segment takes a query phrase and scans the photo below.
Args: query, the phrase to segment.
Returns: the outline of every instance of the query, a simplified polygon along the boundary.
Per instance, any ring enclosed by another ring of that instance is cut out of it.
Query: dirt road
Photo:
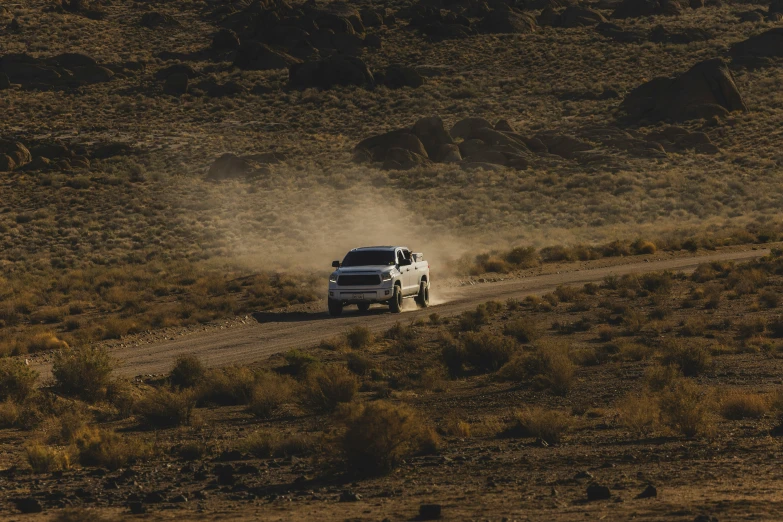
[[[721,260],[745,261],[768,254],[768,249],[716,253],[708,255],[649,261],[636,261],[626,264],[578,270],[451,288],[433,292],[433,300],[436,304],[425,310],[414,309],[412,302],[407,304],[412,309],[400,315],[389,313],[387,308],[378,306],[366,314],[359,314],[352,309],[339,318],[330,318],[326,312],[312,313],[275,313],[257,314],[256,319],[245,324],[212,331],[188,333],[172,340],[149,343],[129,343],[111,348],[112,355],[119,361],[118,373],[127,376],[166,373],[178,356],[189,354],[197,356],[210,366],[219,366],[250,363],[293,348],[306,347],[342,333],[356,325],[364,325],[374,331],[386,330],[397,321],[408,322],[435,312],[445,316],[458,314],[488,300],[505,300],[512,297],[519,298],[531,294],[542,294],[553,290],[559,285],[581,285],[588,282],[601,282],[606,276],[669,270],[689,272],[702,263]],[[44,374],[49,373],[45,363],[38,368]]]

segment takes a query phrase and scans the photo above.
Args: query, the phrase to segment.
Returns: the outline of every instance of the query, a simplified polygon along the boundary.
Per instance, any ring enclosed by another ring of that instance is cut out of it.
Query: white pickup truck
[[[423,254],[410,252],[408,248],[396,246],[378,246],[352,249],[342,261],[333,261],[332,266],[337,269],[329,276],[328,299],[329,315],[340,316],[344,306],[356,304],[361,312],[366,312],[374,302],[387,304],[392,312],[397,313],[401,312],[404,298],[414,298],[419,307],[427,307],[429,303],[430,275],[428,262],[423,259]]]

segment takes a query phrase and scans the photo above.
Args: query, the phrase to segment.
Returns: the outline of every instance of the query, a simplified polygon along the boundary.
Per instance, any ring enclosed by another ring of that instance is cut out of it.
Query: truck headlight
[[[391,281],[392,277],[391,273],[389,272],[381,274],[381,277],[382,281],[386,282],[387,281]]]
[[[334,273],[332,273],[329,278],[329,282],[332,283],[336,283],[338,279],[339,275],[340,274]]]

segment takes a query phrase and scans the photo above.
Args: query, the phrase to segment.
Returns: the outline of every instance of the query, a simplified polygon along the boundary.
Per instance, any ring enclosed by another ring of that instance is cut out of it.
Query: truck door
[[[401,263],[408,263],[407,265],[401,264],[400,269],[402,275],[403,295],[410,295],[418,291],[418,275],[413,266],[411,253],[406,250],[400,250],[398,253]]]

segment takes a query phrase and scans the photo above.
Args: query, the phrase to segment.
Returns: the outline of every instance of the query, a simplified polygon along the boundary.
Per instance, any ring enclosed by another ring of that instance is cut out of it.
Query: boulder
[[[765,18],[765,12],[761,10],[753,10],[751,11],[746,11],[738,14],[738,18],[740,22],[744,22],[757,23],[763,22]]]
[[[451,144],[445,144],[440,147],[437,154],[436,158],[438,162],[445,163],[454,163],[462,161],[462,156],[460,151],[460,147],[453,143]]]
[[[605,500],[611,498],[611,492],[609,488],[605,486],[596,484],[591,484],[586,488],[587,500],[590,501]]]
[[[158,80],[165,80],[170,76],[176,74],[181,74],[186,76],[190,79],[196,78],[200,74],[190,66],[186,64],[179,63],[163,68],[155,73],[155,78]]]
[[[504,132],[516,132],[512,125],[505,119],[500,119],[494,126],[494,130]]]
[[[384,14],[381,10],[368,8],[360,10],[360,14],[362,22],[365,27],[379,27],[384,25]]]
[[[11,163],[5,162],[5,166],[9,171],[16,167],[20,167],[32,161],[32,156],[29,150],[21,143],[12,140],[0,139],[0,155],[4,155],[11,159]]]
[[[426,158],[428,157],[428,153],[420,139],[408,129],[402,129],[389,132],[368,138],[360,142],[354,149],[355,158],[358,151],[364,151],[368,153],[370,161],[384,161],[389,150],[393,148],[404,149]]]
[[[681,13],[682,7],[677,0],[623,0],[617,8],[616,8],[610,17],[617,19],[638,18],[657,15],[668,15],[673,16]]]
[[[607,22],[606,18],[598,11],[586,7],[574,6],[569,6],[560,14],[557,20],[553,25],[569,28],[587,26],[591,26]]]
[[[423,85],[425,81],[421,74],[414,69],[410,67],[399,65],[390,65],[385,71],[382,84],[390,88],[394,89],[406,87],[417,88]]]
[[[640,30],[625,30],[615,24],[607,22],[608,23],[601,23],[596,26],[596,31],[600,34],[605,37],[621,43],[643,43],[646,39],[646,34]]]
[[[240,46],[240,40],[237,34],[233,30],[222,28],[213,37],[211,48],[216,51],[230,51],[238,49]]]
[[[226,153],[221,156],[212,163],[205,179],[213,181],[240,178],[246,178],[255,170],[255,165],[249,160],[230,153]]]
[[[0,152],[0,172],[10,172],[16,168],[16,164],[13,159],[9,156]]]
[[[783,27],[777,27],[769,30],[732,45],[729,52],[734,62],[748,66],[762,66],[772,64],[774,59],[783,57]]]
[[[0,73],[0,90],[6,90],[11,88],[11,84],[10,80],[6,74],[4,73]]]
[[[505,10],[497,9],[492,11],[478,22],[477,27],[479,32],[487,34],[499,34],[516,33],[521,34],[535,32],[537,25],[535,19],[529,15],[510,10]]]
[[[585,142],[573,137],[552,132],[536,134],[535,138],[539,139],[546,147],[549,153],[568,159],[577,159],[578,153],[593,150],[592,146]]]
[[[187,93],[189,80],[188,76],[183,73],[176,73],[167,77],[163,86],[163,93],[174,96],[179,96]]]
[[[420,32],[429,40],[433,42],[438,42],[446,40],[454,40],[465,39],[476,33],[470,26],[454,23],[449,23],[435,22],[421,27]]]
[[[30,147],[30,152],[33,157],[41,156],[54,159],[65,158],[70,158],[75,154],[65,145],[58,143],[49,143],[47,144],[40,144]]]
[[[25,87],[40,88],[50,87],[59,83],[62,76],[57,70],[43,62],[24,54],[13,54],[3,56],[0,60],[0,71],[8,76],[10,82],[20,84]]]
[[[460,153],[462,157],[468,157],[486,148],[486,144],[482,140],[476,139],[466,139],[459,144]]]
[[[475,131],[472,137],[478,138],[491,147],[505,147],[518,153],[530,153],[521,136],[517,136],[511,133],[497,131],[491,128],[480,128]]]
[[[443,120],[438,116],[433,116],[418,120],[413,127],[413,134],[417,136],[424,146],[429,157],[437,157],[439,151],[442,145],[451,144],[453,140],[449,133],[445,130]]]
[[[478,117],[468,117],[456,123],[450,130],[450,135],[454,138],[469,139],[475,137],[478,129],[484,128],[493,129],[493,125],[486,119]]]
[[[690,70],[674,78],[659,77],[643,84],[629,93],[622,102],[620,107],[629,120],[645,120],[658,121],[662,120],[681,121],[727,115],[730,112],[748,110],[734,82],[733,76],[722,59],[712,59],[694,65]]]
[[[299,59],[285,53],[277,51],[262,43],[252,40],[243,42],[237,50],[233,65],[243,70],[265,70],[284,69],[302,63]]]
[[[688,44],[693,42],[706,41],[714,37],[709,31],[699,28],[686,28],[679,31],[672,31],[665,28],[661,25],[657,25],[652,31],[650,35],[650,41],[657,43],[683,44]]]
[[[139,24],[143,27],[153,29],[164,26],[169,27],[174,27],[179,25],[179,23],[173,16],[152,11],[144,14],[141,18]]]
[[[372,74],[365,63],[359,58],[338,55],[327,59],[290,65],[289,70],[289,82],[292,87],[299,88],[317,87],[323,89],[329,89],[335,86],[347,86],[352,85],[366,87],[373,87],[375,82]]]
[[[486,150],[479,150],[470,155],[465,158],[466,161],[474,163],[486,163],[505,166],[509,163],[505,155],[501,152],[489,149]]]
[[[413,168],[431,166],[431,161],[425,157],[405,149],[395,148],[391,148],[387,152],[383,165],[383,170],[409,170]]]
[[[91,84],[109,82],[114,76],[114,72],[104,67],[94,65],[96,66],[89,66],[75,67],[71,69],[72,74],[72,78],[69,79],[70,82],[81,84]]]
[[[61,67],[69,69],[80,67],[85,67],[96,66],[98,65],[97,61],[87,55],[80,53],[63,53],[49,58],[45,60],[48,65]]]

